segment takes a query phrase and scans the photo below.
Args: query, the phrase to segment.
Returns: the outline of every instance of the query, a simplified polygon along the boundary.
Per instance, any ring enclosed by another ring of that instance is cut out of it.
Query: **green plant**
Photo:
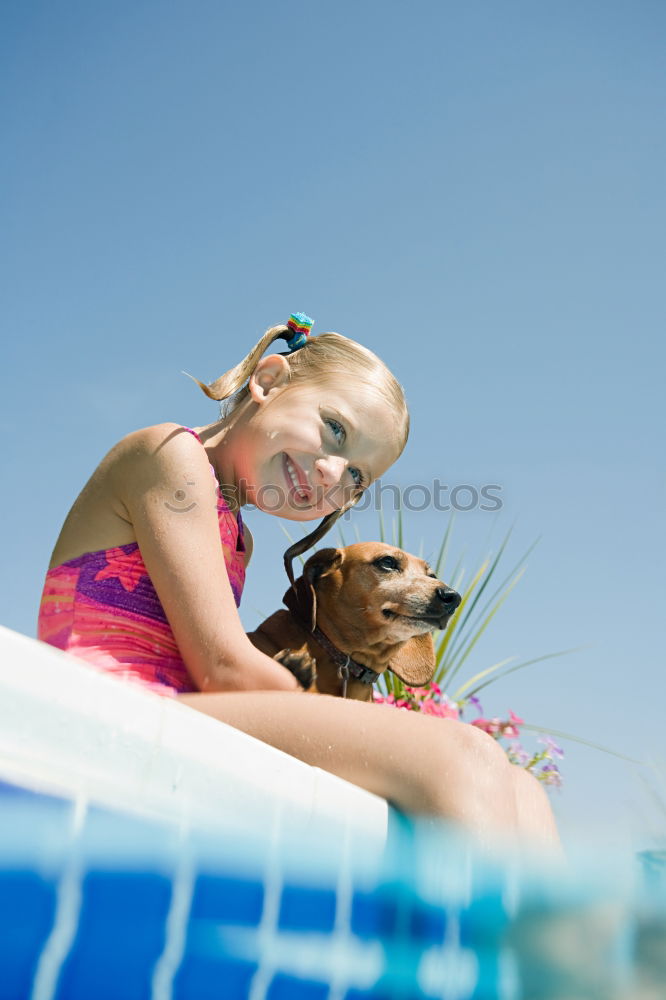
[[[440,579],[444,579],[461,594],[461,602],[445,629],[435,641],[436,669],[431,684],[423,688],[409,688],[391,672],[384,673],[376,684],[375,701],[401,709],[468,721],[502,743],[511,762],[523,766],[546,784],[560,786],[561,776],[556,760],[564,754],[552,737],[563,737],[635,763],[632,759],[573,735],[526,722],[511,711],[507,719],[484,717],[479,694],[494,681],[525,668],[576,651],[571,649],[547,653],[516,663],[516,657],[509,657],[477,670],[468,678],[464,672],[479,641],[524,574],[528,559],[538,542],[538,538],[506,573],[504,567],[511,530],[507,532],[496,554],[485,558],[465,585],[466,574],[462,555],[449,571],[448,563],[454,520],[452,515],[448,522],[433,569]],[[383,511],[379,511],[379,537],[381,541],[405,549],[403,516],[400,508],[387,532]],[[537,734],[538,747],[528,751],[519,742],[521,728]],[[339,521],[337,528],[341,546],[348,544]],[[361,541],[356,523],[354,529],[355,541]],[[476,717],[468,720],[464,716],[472,711]]]
[[[498,581],[511,532],[507,532],[495,556],[489,556],[481,563],[468,584],[464,585],[465,573],[461,557],[449,573],[447,563],[454,520],[452,516],[448,522],[433,569],[440,579],[446,579],[461,594],[462,600],[444,632],[436,640],[436,669],[433,680],[455,701],[468,700],[476,696],[489,684],[502,677],[542,661],[564,655],[574,650],[565,650],[544,654],[515,664],[515,657],[509,657],[482,669],[461,683],[460,675],[475,647],[525,572],[527,559],[539,541],[534,542],[511,569]],[[380,681],[379,687],[383,694],[401,696],[406,688],[395,675],[385,675]],[[400,509],[397,520],[393,520],[390,543],[403,548],[403,517]],[[380,541],[389,541],[383,518],[380,514]],[[458,678],[458,686],[452,691],[453,681]]]

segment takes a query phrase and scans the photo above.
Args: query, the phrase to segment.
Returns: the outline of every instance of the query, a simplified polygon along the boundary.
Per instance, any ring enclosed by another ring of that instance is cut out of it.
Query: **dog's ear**
[[[331,547],[320,550],[316,552],[306,561],[303,572],[304,578],[315,585],[321,578],[338,569],[344,560],[344,552],[340,549]]]
[[[316,628],[317,606],[317,599],[316,588],[319,581],[324,577],[335,571],[342,563],[344,559],[344,553],[338,548],[325,548],[315,553],[306,561],[303,572],[303,577],[310,589],[311,605],[311,632]]]
[[[283,599],[288,608],[310,623],[310,628],[313,632],[316,626],[317,606],[316,586],[319,580],[339,567],[343,561],[345,555],[341,550],[334,548],[326,548],[315,553],[308,559],[304,566],[303,575],[296,580],[292,588],[288,590]]]
[[[286,592],[283,597],[283,602],[289,610],[298,618],[305,622],[312,632],[316,623],[316,595],[312,586],[301,576],[296,579],[293,584]]]
[[[431,632],[413,637],[402,646],[389,664],[389,668],[405,685],[418,687],[428,684],[432,679],[436,666],[434,642]]]

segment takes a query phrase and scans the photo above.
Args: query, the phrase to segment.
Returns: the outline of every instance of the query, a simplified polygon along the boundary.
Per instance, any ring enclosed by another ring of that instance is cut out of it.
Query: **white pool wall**
[[[0,780],[187,826],[214,827],[241,834],[278,823],[299,831],[306,838],[326,838],[327,844],[351,837],[370,851],[382,850],[387,836],[388,803],[324,771],[309,766],[253,738],[184,705],[99,672],[48,645],[0,626]]]

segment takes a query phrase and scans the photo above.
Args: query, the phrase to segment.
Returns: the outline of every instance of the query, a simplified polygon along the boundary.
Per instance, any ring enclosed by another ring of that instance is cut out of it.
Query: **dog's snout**
[[[436,595],[448,614],[453,614],[453,613],[461,603],[461,598],[460,594],[451,588],[444,586],[436,588]]]

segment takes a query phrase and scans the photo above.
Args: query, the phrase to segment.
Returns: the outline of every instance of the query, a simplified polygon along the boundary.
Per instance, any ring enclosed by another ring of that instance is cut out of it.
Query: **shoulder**
[[[197,438],[182,425],[168,422],[149,426],[130,433],[120,440],[113,450],[117,453],[118,457],[127,457],[138,456],[145,457],[158,454],[166,450],[170,453],[203,452],[203,447]]]
[[[148,462],[157,465],[164,465],[183,458],[196,458],[207,464],[207,457],[201,442],[182,425],[174,423],[161,423],[137,430],[127,435],[119,441],[110,454],[117,463],[126,467],[135,464]]]
[[[198,482],[208,487],[213,480],[206,452],[200,441],[180,424],[172,423],[161,423],[132,432],[119,441],[109,454],[111,476],[120,494],[148,489],[153,485],[167,480],[177,483]]]

